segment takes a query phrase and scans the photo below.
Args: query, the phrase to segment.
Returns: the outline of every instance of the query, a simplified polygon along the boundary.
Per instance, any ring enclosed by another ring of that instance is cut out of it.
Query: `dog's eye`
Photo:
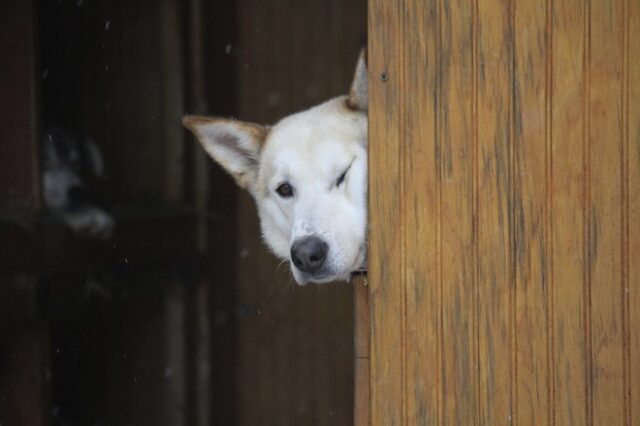
[[[281,184],[277,187],[276,191],[280,197],[284,198],[288,198],[293,196],[294,194],[293,187],[288,183],[286,182]]]

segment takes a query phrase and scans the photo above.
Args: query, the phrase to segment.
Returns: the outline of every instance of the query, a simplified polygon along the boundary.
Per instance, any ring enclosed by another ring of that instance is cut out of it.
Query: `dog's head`
[[[271,127],[221,118],[186,116],[182,122],[193,132],[209,154],[231,174],[239,185],[249,191],[257,202],[264,240],[277,256],[290,260],[294,278],[300,284],[347,279],[351,272],[364,268],[366,260],[367,170],[367,78],[366,59],[364,51],[360,56],[349,95],[333,99],[310,109],[287,117]]]
[[[89,200],[87,185],[87,181],[104,179],[104,167],[101,153],[96,144],[88,138],[74,138],[58,127],[53,126],[45,132],[42,148],[42,164],[43,194],[44,200],[47,207],[61,211],[71,211],[87,204]]]

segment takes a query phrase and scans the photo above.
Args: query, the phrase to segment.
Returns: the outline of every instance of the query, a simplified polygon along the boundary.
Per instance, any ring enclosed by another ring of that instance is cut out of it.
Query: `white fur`
[[[351,272],[366,268],[367,174],[367,102],[366,59],[363,51],[360,57],[349,96],[335,98],[305,111],[286,117],[271,128],[227,119],[185,116],[183,123],[194,132],[208,153],[232,175],[240,186],[246,188],[256,200],[264,241],[277,256],[289,260],[292,243],[306,236],[318,237],[328,245],[328,251],[323,266],[313,274],[303,272],[291,265],[294,277],[299,284],[348,279]],[[278,194],[277,188],[285,182],[293,187],[293,197],[283,197]],[[348,169],[343,182],[337,187],[338,178]]]
[[[363,268],[367,252],[365,243],[367,208],[366,199],[367,177],[367,119],[365,114],[345,107],[346,97],[340,97],[306,111],[286,118],[273,127],[262,150],[257,184],[252,192],[256,199],[264,238],[268,245],[277,256],[287,260],[293,242],[304,236],[314,235],[326,241],[329,246],[329,253],[324,267],[326,276],[316,277],[308,276],[293,267],[294,278],[300,283],[308,281],[323,282],[339,279],[348,279],[350,272]],[[275,190],[284,180],[293,186],[296,195],[290,198],[279,197]],[[349,167],[348,172],[342,185],[336,188],[336,180]]]

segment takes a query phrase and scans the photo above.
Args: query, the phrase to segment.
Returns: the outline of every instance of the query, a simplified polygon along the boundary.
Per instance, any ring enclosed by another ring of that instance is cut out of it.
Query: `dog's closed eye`
[[[353,160],[349,165],[344,171],[338,178],[336,181],[336,187],[340,187],[340,186],[344,181],[346,177],[349,170],[350,170],[352,163],[353,165]]]

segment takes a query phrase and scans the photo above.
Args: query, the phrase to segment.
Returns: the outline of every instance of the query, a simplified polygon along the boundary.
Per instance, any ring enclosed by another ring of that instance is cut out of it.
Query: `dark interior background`
[[[260,241],[255,208],[250,197],[236,189],[231,179],[207,158],[179,122],[184,113],[231,116],[268,124],[283,116],[347,92],[359,49],[366,44],[366,0],[133,0],[122,2],[103,0],[8,0],[0,3],[0,194],[0,425],[351,425],[353,400],[353,348],[352,287],[341,283],[300,288],[291,283],[287,264],[279,265]],[[109,179],[94,188],[94,195],[116,218],[116,231],[108,242],[76,237],[42,209],[39,160],[41,136],[49,125],[59,125],[73,135],[90,135],[102,149]]]

